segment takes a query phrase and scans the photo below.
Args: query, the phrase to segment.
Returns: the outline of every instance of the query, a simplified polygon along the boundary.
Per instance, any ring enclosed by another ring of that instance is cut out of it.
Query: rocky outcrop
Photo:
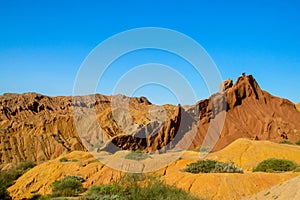
[[[218,150],[223,148],[238,138],[249,138],[259,140],[268,140],[278,142],[285,140],[289,140],[293,143],[300,139],[300,114],[293,103],[285,99],[273,96],[260,88],[254,77],[250,75],[248,76],[242,76],[238,78],[235,84],[231,86],[230,81],[226,81],[224,84],[226,89],[221,93],[214,95],[208,99],[197,102],[197,109],[199,113],[199,118],[198,130],[196,138],[204,138],[209,130],[210,122],[216,118],[217,116],[226,115],[224,124],[216,124],[214,128],[220,131],[220,135],[216,145],[213,150]],[[199,139],[193,141],[191,148],[194,148],[202,145],[202,141]]]
[[[142,150],[146,152],[157,152],[161,153],[174,148],[187,134],[191,129],[194,123],[196,125],[196,120],[189,115],[179,104],[175,109],[175,110],[172,116],[165,122],[160,126],[157,121],[155,121],[141,128],[136,130],[132,135],[118,135],[112,138],[100,150],[103,151],[107,151],[113,153],[119,150],[131,150],[133,151],[138,150]]]
[[[16,163],[26,160],[31,160],[39,162],[55,158],[64,153],[76,150],[86,151],[86,143],[83,145],[82,137],[78,135],[78,128],[82,128],[86,130],[86,137],[84,139],[90,146],[101,141],[103,142],[116,135],[121,134],[121,131],[111,115],[111,96],[97,95],[92,95],[74,98],[70,97],[50,97],[34,93],[26,93],[24,94],[5,94],[0,96],[0,162],[2,167],[7,163]],[[136,126],[147,124],[150,118],[147,108],[152,105],[145,97],[135,98],[121,97],[129,100],[129,111]],[[89,120],[89,110],[93,110],[97,113],[95,123],[84,124]],[[102,133],[96,133],[92,131],[100,125],[102,128]],[[80,119],[75,117],[79,117],[73,112],[80,112],[82,115]],[[77,127],[76,123],[81,123]]]
[[[227,90],[228,89],[232,87],[233,85],[233,81],[230,79],[227,80],[222,82],[220,86],[220,93],[226,92]]]

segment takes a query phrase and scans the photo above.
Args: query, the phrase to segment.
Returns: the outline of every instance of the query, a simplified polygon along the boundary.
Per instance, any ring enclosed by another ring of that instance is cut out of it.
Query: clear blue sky
[[[21,93],[26,92],[36,92],[52,96],[61,95],[72,95],[73,85],[78,70],[81,64],[90,51],[102,41],[115,34],[129,29],[141,27],[162,27],[172,29],[183,33],[191,37],[203,46],[215,62],[223,79],[231,78],[235,80],[243,72],[254,75],[262,88],[277,96],[287,98],[294,102],[300,102],[299,88],[300,62],[300,1],[208,1],[188,1],[154,1],[145,0],[127,1],[65,1],[27,1],[1,0],[0,5],[0,93],[11,92]],[[177,103],[176,98],[166,89],[154,85],[142,88],[133,95],[145,95],[155,103]],[[138,52],[133,56],[129,57],[125,60],[120,59],[119,66],[128,64],[128,69],[138,63],[154,62],[155,58],[163,58],[164,56],[153,56],[157,53]],[[98,92],[110,95],[113,81],[119,78],[111,75],[116,74],[122,75],[116,67],[98,87]],[[203,98],[209,95],[204,85],[196,81],[191,71],[191,85],[197,92],[197,98]],[[169,57],[169,65],[184,64]],[[186,101],[182,104],[194,103]]]

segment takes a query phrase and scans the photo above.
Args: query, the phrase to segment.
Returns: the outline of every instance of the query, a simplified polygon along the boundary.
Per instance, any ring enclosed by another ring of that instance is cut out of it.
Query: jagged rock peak
[[[236,106],[241,105],[244,100],[247,99],[251,98],[255,100],[265,101],[265,97],[264,93],[261,89],[253,76],[251,75],[245,76],[247,75],[243,75],[239,77],[234,85],[226,90],[226,96],[228,104],[228,109],[231,109]]]
[[[248,97],[254,94],[257,99],[259,99],[261,92],[262,91],[260,87],[254,77],[251,75],[245,76],[247,75],[239,76],[236,82],[233,86],[234,89],[238,89],[238,91],[241,97],[248,96]]]
[[[220,93],[226,92],[227,90],[233,86],[233,82],[232,79],[228,79],[228,80],[223,81],[220,86]]]

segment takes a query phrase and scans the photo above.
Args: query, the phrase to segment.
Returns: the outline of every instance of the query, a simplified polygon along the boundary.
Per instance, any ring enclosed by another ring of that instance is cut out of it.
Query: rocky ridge
[[[230,79],[221,84],[220,92],[207,99],[199,101],[193,106],[174,106],[170,105],[158,106],[152,104],[145,98],[131,98],[120,95],[115,96],[91,95],[73,98],[69,97],[50,97],[34,93],[16,94],[5,94],[0,96],[0,160],[2,167],[9,163],[15,163],[25,160],[32,160],[40,162],[55,158],[64,153],[75,150],[106,151],[114,152],[120,149],[127,150],[135,150],[139,149],[146,152],[161,153],[171,149],[192,149],[202,146],[214,147],[213,152],[221,149],[239,138],[249,138],[257,140],[268,140],[277,142],[285,140],[294,142],[300,139],[300,113],[292,102],[272,95],[261,89],[255,79],[251,75],[239,77],[235,83]],[[95,118],[91,113],[95,112]],[[218,142],[214,145],[215,139]]]

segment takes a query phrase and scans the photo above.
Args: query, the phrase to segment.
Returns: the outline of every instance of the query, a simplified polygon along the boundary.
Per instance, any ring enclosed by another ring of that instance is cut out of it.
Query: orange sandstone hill
[[[9,163],[15,163],[25,160],[43,161],[53,159],[64,153],[75,150],[109,151],[114,152],[120,149],[127,150],[142,150],[146,152],[161,152],[173,148],[187,148],[192,149],[209,144],[213,147],[214,139],[210,136],[218,139],[213,151],[220,150],[235,140],[242,137],[260,140],[268,140],[278,142],[284,140],[294,142],[300,139],[300,113],[294,104],[288,100],[276,97],[261,89],[255,79],[251,76],[240,76],[234,85],[232,80],[225,81],[222,85],[219,93],[212,95],[209,99],[201,100],[193,106],[170,105],[158,106],[152,104],[145,97],[131,98],[120,95],[115,96],[91,95],[73,98],[69,97],[50,97],[34,93],[16,94],[5,94],[0,96],[0,160],[2,167]],[[91,112],[95,112],[96,120],[91,117]],[[204,139],[207,133],[211,135]],[[128,106],[128,111],[124,105]]]

